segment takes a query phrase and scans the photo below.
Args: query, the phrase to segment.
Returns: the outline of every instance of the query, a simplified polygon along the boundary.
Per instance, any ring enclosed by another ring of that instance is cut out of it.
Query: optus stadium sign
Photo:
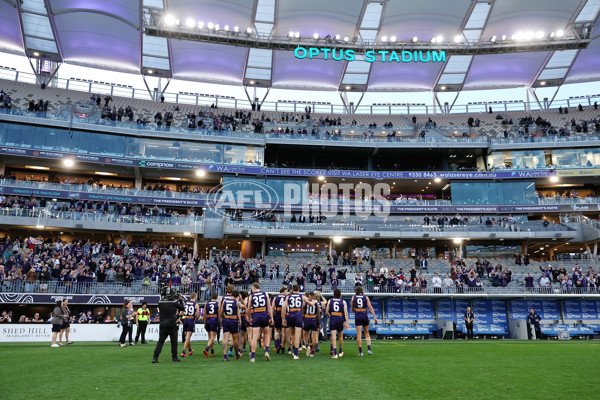
[[[397,52],[392,50],[370,50],[365,52],[365,57],[359,60],[370,63],[378,62],[385,63],[435,63],[446,62],[446,51],[411,51],[405,50]],[[346,49],[336,49],[312,47],[305,47],[299,46],[294,51],[295,58],[304,59],[323,58],[324,60],[343,61],[353,62],[358,60],[354,50]]]

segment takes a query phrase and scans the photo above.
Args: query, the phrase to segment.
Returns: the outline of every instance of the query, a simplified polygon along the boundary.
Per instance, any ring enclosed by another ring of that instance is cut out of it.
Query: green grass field
[[[322,351],[313,359],[302,356],[301,360],[293,361],[290,356],[273,354],[271,362],[265,362],[262,350],[257,356],[257,363],[250,364],[246,353],[242,359],[223,363],[221,350],[215,346],[217,356],[207,359],[201,353],[204,342],[196,342],[196,354],[178,363],[171,363],[167,342],[158,364],[151,364],[154,343],[123,348],[114,343],[82,342],[63,348],[50,348],[48,343],[0,344],[0,369],[3,383],[0,398],[5,399],[188,399],[209,397],[215,399],[384,399],[592,399],[599,398],[600,382],[600,343],[592,341],[566,342],[482,341],[374,341],[372,356],[359,357],[355,342],[345,342],[343,359],[333,360],[328,354],[329,344],[321,343]]]

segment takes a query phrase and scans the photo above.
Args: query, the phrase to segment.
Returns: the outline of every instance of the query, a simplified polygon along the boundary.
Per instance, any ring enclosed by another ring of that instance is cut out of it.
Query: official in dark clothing
[[[533,326],[535,330],[535,339],[540,339],[540,341],[543,337],[541,330],[540,324],[541,318],[539,314],[538,315],[532,307],[527,317],[527,322],[529,326]],[[531,329],[528,331],[531,332]]]
[[[163,344],[169,336],[171,343],[172,362],[180,362],[180,360],[177,356],[178,352],[177,331],[177,311],[184,311],[184,306],[180,296],[175,294],[173,289],[169,289],[171,291],[163,293],[163,297],[159,303],[160,324],[159,337],[153,356],[152,363],[158,363],[158,358],[162,350]]]
[[[466,329],[467,331],[467,339],[473,339],[473,335],[474,335],[473,331],[474,323],[474,314],[471,310],[471,307],[467,307],[467,310],[464,315]]]

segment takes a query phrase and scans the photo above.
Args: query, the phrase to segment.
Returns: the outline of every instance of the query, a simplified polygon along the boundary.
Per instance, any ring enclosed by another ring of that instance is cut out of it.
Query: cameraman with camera
[[[152,363],[158,363],[158,358],[162,350],[163,345],[167,337],[170,337],[171,344],[172,362],[178,362],[182,361],[177,356],[178,352],[177,347],[177,332],[178,330],[176,322],[177,318],[177,311],[184,311],[183,297],[172,288],[163,288],[163,297],[159,303],[160,326],[159,337],[153,356]]]

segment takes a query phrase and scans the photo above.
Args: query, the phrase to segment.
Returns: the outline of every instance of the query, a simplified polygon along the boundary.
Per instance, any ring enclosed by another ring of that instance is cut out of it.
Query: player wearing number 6
[[[357,341],[359,352],[359,356],[363,356],[362,345],[362,338],[361,338],[363,331],[368,348],[368,354],[372,356],[371,344],[371,340],[369,332],[369,320],[367,312],[367,308],[373,316],[376,324],[379,323],[377,319],[370,301],[368,297],[364,295],[363,288],[359,286],[355,288],[355,294],[352,298],[351,303],[351,308],[355,315],[355,323],[357,335]]]
[[[346,302],[341,299],[341,290],[336,288],[334,291],[334,297],[328,301],[326,311],[330,321],[330,325],[331,343],[333,354],[332,358],[336,359],[338,358],[338,354],[336,346],[336,339],[339,334],[339,357],[343,357],[343,330],[349,328],[348,314]]]
[[[184,312],[182,317],[183,321],[183,331],[185,336],[185,340],[182,353],[181,354],[182,357],[189,357],[186,353],[186,349],[189,350],[190,357],[193,353],[191,346],[191,337],[195,329],[195,322],[199,317],[199,305],[196,303],[197,295],[195,292],[190,295],[190,300],[185,303],[184,308]]]
[[[311,306],[315,306],[317,302],[299,293],[299,285],[295,283],[292,287],[292,292],[286,299],[283,304],[282,319],[282,327],[289,327],[290,335],[292,336],[293,356],[294,361],[299,359],[298,354],[303,325],[303,317],[302,308],[304,304]]]
[[[255,362],[255,354],[258,340],[262,331],[265,349],[265,360],[270,361],[269,351],[271,330],[270,326],[273,324],[273,313],[268,294],[260,290],[260,286],[257,282],[253,282],[251,289],[251,293],[248,299],[248,308],[246,314],[248,323],[251,327],[250,344],[250,362]]]

